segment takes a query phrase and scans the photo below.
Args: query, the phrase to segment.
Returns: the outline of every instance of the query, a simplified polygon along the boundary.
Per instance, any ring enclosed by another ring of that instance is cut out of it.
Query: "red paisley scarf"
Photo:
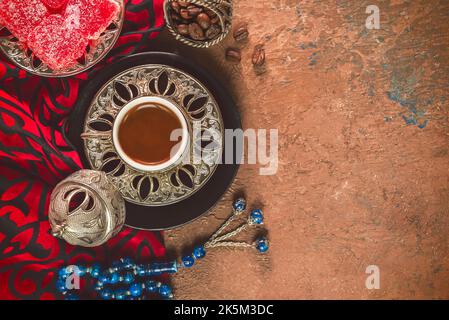
[[[89,264],[94,261],[107,262],[125,256],[130,256],[138,260],[147,260],[165,255],[164,248],[160,233],[147,232],[124,228],[120,234],[102,246],[92,249],[72,246],[50,235],[47,214],[50,193],[54,185],[71,173],[81,168],[81,162],[76,151],[72,150],[61,134],[61,124],[70,112],[87,80],[103,66],[121,57],[145,50],[145,44],[155,36],[164,23],[162,8],[163,0],[126,0],[126,9],[124,29],[120,38],[106,60],[96,68],[75,77],[59,79],[48,79],[31,75],[16,67],[1,55],[0,60],[0,299],[49,299],[60,298],[55,289],[55,271],[63,265],[81,263]]]

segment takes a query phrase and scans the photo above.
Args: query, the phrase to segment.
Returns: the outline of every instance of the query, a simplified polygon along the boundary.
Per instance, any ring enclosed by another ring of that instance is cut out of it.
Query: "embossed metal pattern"
[[[187,198],[197,191],[207,182],[214,172],[222,155],[222,141],[224,126],[220,110],[213,96],[201,82],[181,70],[169,66],[157,64],[148,64],[129,69],[116,76],[105,84],[95,96],[88,109],[85,120],[82,137],[84,141],[85,154],[91,168],[106,172],[109,177],[120,191],[125,200],[138,204],[148,206],[161,206],[175,203]],[[120,109],[132,100],[144,96],[156,96],[168,100],[178,107],[184,115],[188,123],[190,140],[188,152],[189,158],[161,171],[151,173],[139,171],[125,163],[116,152],[112,138],[112,131],[114,120]],[[194,139],[194,132],[202,134],[198,139]],[[199,160],[193,156],[198,153],[202,154]],[[199,129],[193,131],[194,126]]]
[[[87,70],[92,67],[104,58],[114,46],[120,35],[123,26],[125,9],[124,11],[124,0],[115,0],[120,6],[120,10],[118,16],[114,19],[109,27],[102,33],[100,37],[88,46],[83,57],[79,59],[76,65],[67,70],[51,70],[46,64],[41,62],[25,45],[17,40],[12,34],[4,37],[0,37],[0,50],[14,63],[21,68],[33,74],[45,77],[64,77],[76,75]],[[0,26],[0,30],[5,27]]]
[[[54,236],[64,239],[70,244],[91,247],[101,245],[118,233],[124,225],[126,216],[125,209],[125,203],[120,193],[108,178],[104,172],[89,170],[79,170],[60,182],[54,189],[51,195],[49,210],[49,220]]]

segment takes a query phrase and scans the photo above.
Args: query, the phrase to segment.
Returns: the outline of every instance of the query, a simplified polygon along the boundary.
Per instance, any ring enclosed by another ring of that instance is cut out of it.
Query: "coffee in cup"
[[[157,97],[141,97],[130,102],[121,109],[115,119],[113,129],[113,142],[119,156],[127,163],[134,168],[146,172],[165,169],[180,160],[185,152],[188,142],[188,132],[186,119],[181,111],[172,103],[165,99]]]

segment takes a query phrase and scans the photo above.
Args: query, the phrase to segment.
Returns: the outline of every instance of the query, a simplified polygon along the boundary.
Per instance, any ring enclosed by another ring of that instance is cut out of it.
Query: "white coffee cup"
[[[185,116],[177,106],[171,102],[163,98],[152,96],[145,96],[132,100],[121,109],[117,115],[114,121],[112,133],[114,146],[118,154],[122,160],[132,167],[140,171],[148,172],[161,171],[179,162],[185,155],[189,140],[189,132],[187,122]],[[172,111],[177,117],[181,124],[181,141],[175,145],[179,148],[171,155],[170,159],[163,163],[152,165],[148,165],[137,162],[130,158],[124,151],[119,141],[118,134],[120,126],[125,116],[130,110],[139,105],[148,103],[149,104],[153,103],[161,105]]]

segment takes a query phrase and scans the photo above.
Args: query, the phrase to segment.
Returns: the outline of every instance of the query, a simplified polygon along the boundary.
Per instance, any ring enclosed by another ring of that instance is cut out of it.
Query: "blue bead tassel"
[[[268,240],[264,237],[257,239],[255,243],[256,247],[256,248],[260,253],[264,253],[268,251],[269,247],[269,245]]]
[[[238,198],[240,199],[235,200],[233,204],[234,213],[237,214],[243,213],[246,208],[246,200],[242,198]]]
[[[182,257],[180,264],[175,261],[164,263],[152,263],[148,265],[137,264],[130,258],[123,258],[113,263],[109,269],[102,270],[100,264],[95,264],[88,268],[82,266],[78,267],[77,274],[80,276],[89,276],[95,280],[94,286],[94,290],[98,292],[101,298],[107,300],[114,299],[118,300],[139,299],[145,298],[148,295],[158,294],[165,299],[173,299],[172,287],[157,281],[144,279],[146,278],[160,275],[168,273],[176,273],[179,267],[184,267],[189,268],[193,266],[196,260],[203,259],[206,255],[206,249],[216,247],[250,247],[254,248],[261,253],[266,253],[269,248],[269,243],[267,238],[263,237],[257,239],[254,244],[250,244],[243,242],[237,242],[228,240],[241,232],[250,226],[258,226],[263,224],[264,218],[262,210],[258,209],[252,210],[246,222],[230,232],[223,234],[223,232],[231,223],[234,219],[245,211],[246,207],[246,199],[240,198],[233,203],[233,213],[203,246],[198,246],[194,248],[192,253]],[[56,283],[56,289],[64,295],[66,300],[78,300],[79,298],[75,293],[69,292],[66,286],[66,280],[73,271],[63,268],[58,271],[58,279]],[[113,286],[124,286],[128,289],[118,288],[110,288],[111,284]]]
[[[249,224],[256,225],[262,225],[263,223],[264,217],[263,219],[263,214],[262,210],[258,209],[254,209],[250,214],[249,220]]]
[[[238,198],[233,205],[233,213],[211,237],[204,245],[205,248],[222,247],[234,247],[255,248],[258,252],[263,253],[267,252],[269,248],[269,241],[265,238],[256,239],[255,245],[243,242],[229,241],[229,239],[234,237],[249,227],[263,225],[264,219],[264,215],[261,209],[256,209],[252,210],[246,222],[235,229],[225,233],[224,232],[237,217],[243,213],[246,208],[246,201],[242,198]]]

